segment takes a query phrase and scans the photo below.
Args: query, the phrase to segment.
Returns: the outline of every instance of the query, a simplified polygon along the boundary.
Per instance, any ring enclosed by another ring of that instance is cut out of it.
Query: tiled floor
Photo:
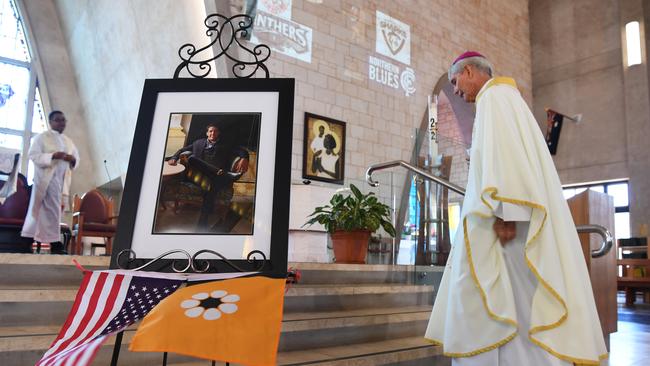
[[[650,366],[650,304],[645,304],[639,299],[633,308],[624,307],[624,297],[619,297],[619,312],[618,331],[610,336],[610,341],[611,349],[608,366]]]

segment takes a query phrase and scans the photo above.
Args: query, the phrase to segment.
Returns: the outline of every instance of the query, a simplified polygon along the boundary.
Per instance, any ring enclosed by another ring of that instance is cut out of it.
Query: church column
[[[647,144],[650,139],[650,94],[648,88],[649,84],[647,62],[647,38],[650,16],[650,4],[645,3],[641,0],[620,0],[620,17],[622,46],[625,111],[625,123],[627,131],[627,153],[628,169],[630,176],[630,227],[632,236],[638,236],[640,225],[650,223],[650,149]],[[625,25],[632,21],[640,22],[641,64],[628,66],[627,59],[627,43]]]

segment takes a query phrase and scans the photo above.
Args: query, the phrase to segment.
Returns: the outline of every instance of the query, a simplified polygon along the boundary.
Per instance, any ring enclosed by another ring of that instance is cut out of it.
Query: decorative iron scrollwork
[[[177,273],[184,273],[189,271],[192,267],[192,259],[191,255],[187,252],[183,250],[172,250],[164,253],[153,259],[138,267],[133,269],[129,268],[129,264],[130,264],[137,260],[136,254],[133,250],[129,249],[125,249],[120,252],[117,257],[117,264],[120,269],[127,269],[137,271],[147,267],[153,264],[159,260],[164,258],[169,255],[178,253],[182,254],[188,258],[186,259],[174,259],[172,265],[172,270]],[[177,268],[177,264],[184,260],[188,261],[184,268]],[[126,253],[128,255],[125,263],[123,258]]]
[[[196,252],[192,257],[187,251],[178,249],[166,252],[136,268],[130,268],[130,264],[134,263],[137,259],[136,253],[130,249],[125,249],[120,252],[117,257],[117,264],[120,269],[126,269],[134,271],[141,270],[149,266],[170,255],[179,253],[186,257],[182,259],[174,259],[172,263],[172,270],[177,273],[206,273],[210,268],[210,261],[206,259],[198,259],[197,257],[202,254],[207,253],[213,254],[220,258],[219,261],[240,272],[260,272],[265,265],[266,257],[264,253],[258,250],[251,251],[247,256],[246,261],[252,265],[252,269],[246,269],[240,267],[216,251],[205,249]],[[187,261],[184,267],[178,267],[177,264]]]
[[[204,23],[207,28],[206,35],[211,38],[211,42],[207,45],[198,49],[193,44],[187,43],[180,47],[178,53],[182,61],[175,70],[174,78],[179,78],[181,72],[185,69],[193,78],[205,78],[212,69],[211,62],[223,56],[234,62],[232,70],[236,78],[249,78],[256,74],[258,70],[262,70],[265,78],[269,78],[269,71],[264,63],[270,56],[271,50],[267,45],[261,44],[256,46],[251,49],[242,43],[242,39],[247,38],[252,30],[253,18],[244,14],[239,14],[228,18],[220,14],[211,14],[206,17]],[[209,51],[217,42],[221,50],[218,54],[210,58],[200,57],[205,54],[212,55]]]
[[[198,273],[203,273],[208,271],[210,267],[210,261],[203,259],[199,260],[197,257],[204,253],[209,253],[217,256],[225,263],[232,268],[238,271],[243,272],[253,271],[258,272],[263,268],[266,260],[266,257],[263,252],[256,250],[249,252],[246,259],[248,263],[252,264],[253,268],[252,270],[243,269],[232,262],[218,252],[206,249],[204,249],[195,253],[192,257],[192,270]],[[256,258],[256,255],[261,256],[261,259]]]

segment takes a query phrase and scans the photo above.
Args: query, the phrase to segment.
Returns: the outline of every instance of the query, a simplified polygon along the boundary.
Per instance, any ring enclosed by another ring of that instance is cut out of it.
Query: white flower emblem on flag
[[[200,292],[193,295],[191,299],[184,300],[180,305],[183,309],[187,309],[184,314],[188,317],[195,318],[201,316],[206,320],[216,320],[221,318],[222,313],[229,314],[235,313],[238,309],[238,305],[234,304],[240,300],[239,294],[229,294],[225,291],[221,290],[216,290],[208,294],[207,292]]]

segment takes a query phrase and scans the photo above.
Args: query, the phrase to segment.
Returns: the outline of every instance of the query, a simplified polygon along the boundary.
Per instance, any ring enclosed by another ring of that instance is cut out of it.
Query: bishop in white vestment
[[[435,302],[425,337],[435,343],[443,345],[445,355],[453,357],[453,366],[543,366],[600,365],[601,360],[608,356],[579,239],[551,157],[538,125],[512,79],[492,76],[492,68],[485,57],[476,52],[466,52],[457,59],[449,70],[449,77],[456,93],[467,101],[477,103],[470,157],[469,177],[461,214],[461,225],[456,235]]]
[[[59,111],[53,111],[49,117],[50,129],[34,137],[29,152],[29,157],[35,166],[35,172],[28,212],[23,227],[21,235],[42,243],[51,243],[60,241],[60,232],[61,210],[64,203],[64,197],[68,197],[71,179],[71,170],[77,166],[79,159],[78,151],[72,140],[63,134],[66,124],[65,116]]]

